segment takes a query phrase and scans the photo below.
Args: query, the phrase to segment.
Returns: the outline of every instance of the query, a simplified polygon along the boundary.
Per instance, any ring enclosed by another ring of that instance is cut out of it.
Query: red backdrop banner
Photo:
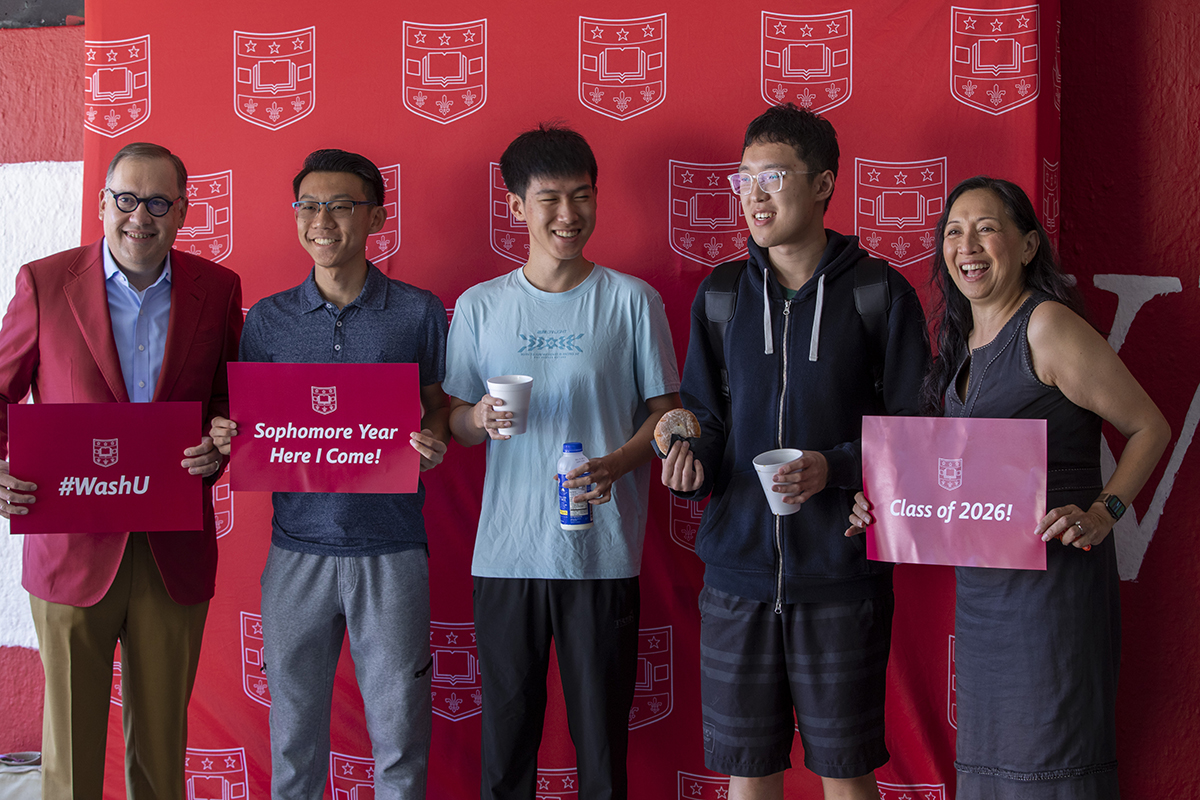
[[[391,276],[436,292],[450,313],[461,291],[523,262],[529,234],[508,212],[495,163],[511,138],[541,120],[562,119],[586,135],[599,158],[599,219],[588,257],[649,281],[664,297],[680,361],[686,351],[689,307],[697,286],[713,265],[743,255],[747,240],[736,203],[721,179],[740,158],[744,126],[771,103],[788,101],[823,112],[837,126],[842,152],[839,186],[827,214],[827,226],[861,236],[864,246],[898,266],[923,293],[945,194],[957,181],[981,172],[1011,178],[1026,188],[1053,234],[1059,233],[1059,3],[973,2],[969,8],[928,0],[857,0],[806,6],[670,0],[654,8],[625,0],[598,4],[364,1],[335,9],[322,0],[165,4],[142,0],[92,0],[87,4],[85,186],[85,240],[101,235],[93,204],[112,153],[131,140],[160,141],[182,156],[194,176],[188,188],[192,207],[178,244],[240,272],[247,304],[303,281],[312,264],[295,239],[290,182],[308,151],[336,146],[368,155],[385,173],[390,224],[368,243],[369,255]],[[704,769],[700,719],[697,598],[704,568],[691,549],[703,505],[679,500],[654,483],[643,564],[639,684],[631,716],[631,795],[636,798],[722,798],[726,781]],[[269,495],[229,491],[227,477],[215,486],[222,558],[190,715],[189,797],[268,797],[268,678],[262,670],[258,583],[270,536]],[[472,638],[470,560],[482,486],[483,450],[451,446],[444,465],[424,474],[431,559],[435,714],[429,797],[468,798],[478,795],[479,668]],[[891,760],[878,774],[883,798],[952,798],[954,781],[953,573],[948,568],[906,565],[897,569],[897,607],[887,709]],[[361,703],[345,653],[334,695],[330,797],[360,796],[372,769]],[[575,799],[574,760],[554,674],[542,755],[539,797]],[[109,794],[121,797],[120,723],[110,729]],[[819,780],[799,767],[786,778],[789,797],[819,796]]]

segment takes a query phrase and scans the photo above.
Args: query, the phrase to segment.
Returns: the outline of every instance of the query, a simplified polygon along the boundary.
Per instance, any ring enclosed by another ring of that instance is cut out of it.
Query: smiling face
[[[107,247],[124,272],[142,276],[157,276],[185,218],[187,206],[186,199],[180,199],[183,192],[175,166],[168,159],[128,157],[118,162],[106,187],[109,191],[101,190],[99,202],[99,217],[103,222]],[[162,218],[151,215],[143,202],[133,211],[126,213],[117,208],[114,194],[131,193],[141,198],[161,197],[174,203]]]
[[[1036,231],[1022,233],[1010,216],[1001,198],[993,190],[975,189],[962,194],[950,208],[943,237],[943,257],[955,285],[972,302],[1010,303],[1025,291],[1025,267],[1037,252],[1038,236]]]
[[[296,220],[299,241],[312,258],[317,267],[329,270],[338,270],[348,267],[366,270],[365,248],[368,237],[382,229],[386,218],[386,209],[376,205],[355,206],[352,216],[344,219],[334,217],[325,206],[309,221]],[[369,199],[364,181],[355,174],[343,172],[312,172],[305,176],[299,187],[298,200],[322,202],[337,200],[365,201]]]
[[[524,198],[509,192],[507,197],[511,212],[516,219],[526,222],[530,237],[530,261],[549,259],[563,266],[582,259],[584,248],[594,230],[596,218],[596,189],[588,175],[570,177],[536,177],[531,179]]]
[[[738,172],[755,176],[766,171],[785,171],[781,191],[767,194],[755,180],[750,192],[740,198],[745,219],[755,242],[762,248],[801,246],[824,236],[823,220],[824,207],[834,188],[834,174],[829,170],[816,174],[806,174],[810,169],[799,157],[794,147],[788,144],[767,142],[756,142],[745,148]]]

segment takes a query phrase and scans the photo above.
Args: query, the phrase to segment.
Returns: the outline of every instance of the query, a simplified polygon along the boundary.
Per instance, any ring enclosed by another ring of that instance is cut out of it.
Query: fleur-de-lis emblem
[[[1006,94],[1005,90],[1000,89],[999,84],[995,84],[992,90],[987,91],[991,103],[995,106],[999,106],[1003,101],[1002,99],[1004,94]]]
[[[271,121],[274,122],[278,121],[283,112],[283,108],[279,106],[277,102],[273,102],[271,106],[267,108],[267,114]]]
[[[244,108],[246,108],[248,114],[253,115],[258,106],[256,102],[252,97],[244,104]]]
[[[506,233],[504,237],[500,240],[502,244],[506,250],[511,250],[512,247],[516,240],[511,235]]]
[[[806,87],[803,93],[796,96],[800,101],[801,106],[804,108],[811,108],[814,100],[816,99],[816,95],[814,94]]]
[[[899,236],[896,242],[892,243],[892,246],[895,251],[898,258],[903,258],[911,245],[904,240],[903,236]]]
[[[732,241],[737,249],[741,249],[745,244],[748,238],[740,231],[735,234]]]
[[[641,93],[640,93],[644,100],[644,102],[649,103],[653,98],[655,93],[649,86],[645,86]]]
[[[710,258],[715,258],[723,247],[723,243],[718,242],[715,236],[710,239],[710,241],[704,244]]]
[[[599,105],[604,96],[604,92],[598,87],[594,87],[592,91],[588,95],[591,99],[593,103]]]
[[[378,240],[378,248],[381,253],[387,250],[390,244],[390,239],[386,236],[381,236]]]
[[[110,110],[109,114],[105,116],[109,128],[114,130],[118,123],[120,116],[114,110]]]
[[[692,245],[695,240],[693,236],[692,237],[690,233],[686,233],[678,239],[685,249],[691,249]]]
[[[622,89],[621,94],[614,98],[614,102],[620,112],[624,112],[628,107],[632,99],[626,95]]]
[[[962,91],[968,98],[972,98],[974,94],[978,87],[969,80],[962,86]]]
[[[453,105],[453,101],[449,100],[446,95],[443,95],[441,99],[435,103],[437,105],[441,114],[448,115],[451,107]]]
[[[835,100],[841,92],[840,86],[832,85],[826,88],[826,92],[829,96],[831,100]]]
[[[1027,82],[1023,77],[1021,82],[1015,85],[1019,94],[1023,97],[1027,95],[1033,86]]]
[[[879,232],[872,231],[870,236],[866,240],[872,248],[877,248],[881,240],[881,238],[878,233]]]
[[[787,93],[787,91],[781,84],[777,84],[776,88],[772,92],[779,101],[783,100]]]
[[[927,230],[922,236],[920,240],[924,248],[928,249],[933,246],[934,241],[934,235]]]
[[[462,699],[458,698],[456,694],[452,692],[451,696],[446,701],[447,705],[452,713],[457,713],[462,703]]]
[[[471,90],[469,90],[462,95],[462,97],[467,107],[471,107],[474,103],[477,97]]]
[[[421,92],[418,92],[413,99],[415,103],[419,108],[423,108],[423,107],[428,97]]]
[[[139,106],[135,104],[128,109],[130,115],[132,119],[136,121],[141,114],[142,114],[142,110]]]
[[[89,123],[94,123],[97,112],[96,108],[89,108],[86,115]]]
[[[294,109],[297,113],[301,111],[305,104],[304,98],[297,97],[292,100],[292,105]]]

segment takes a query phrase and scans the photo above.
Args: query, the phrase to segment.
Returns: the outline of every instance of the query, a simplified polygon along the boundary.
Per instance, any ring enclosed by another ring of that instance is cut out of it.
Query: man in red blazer
[[[136,142],[114,155],[98,202],[106,237],[92,245],[66,251],[20,267],[15,294],[0,328],[0,457],[7,458],[7,406],[21,401],[31,389],[36,403],[201,401],[204,411],[198,445],[182,452],[181,467],[211,484],[222,470],[221,457],[204,433],[215,415],[228,416],[226,361],[236,358],[242,323],[240,280],[236,274],[209,261],[170,249],[187,210],[186,171],[180,159],[161,146]],[[183,798],[187,705],[195,675],[208,603],[214,591],[217,550],[210,492],[204,492],[204,530],[184,532],[27,535],[24,542],[23,585],[29,592],[46,679],[43,737],[43,798],[101,798],[114,647],[120,640],[127,793],[130,798]],[[8,461],[0,461],[0,515],[37,513],[37,486],[9,474]]]

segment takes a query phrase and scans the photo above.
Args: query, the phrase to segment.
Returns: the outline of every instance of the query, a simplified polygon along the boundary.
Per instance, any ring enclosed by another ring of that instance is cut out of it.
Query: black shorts
[[[807,768],[821,777],[855,779],[885,764],[889,757],[884,741],[884,700],[894,601],[893,594],[864,600],[785,604],[778,615],[773,604],[743,599],[705,586],[700,594],[701,628],[701,686],[706,768],[723,774],[748,777],[767,776],[789,768],[794,729],[800,731]]]

